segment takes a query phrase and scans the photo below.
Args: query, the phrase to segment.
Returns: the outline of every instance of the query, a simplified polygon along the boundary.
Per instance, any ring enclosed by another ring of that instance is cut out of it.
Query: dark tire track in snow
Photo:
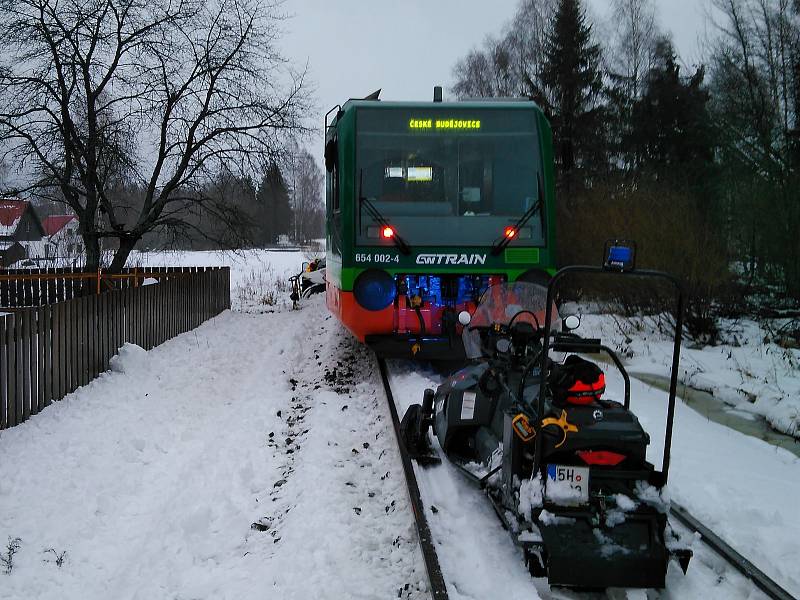
[[[269,532],[274,541],[273,557],[298,551],[298,535],[303,528],[315,531],[305,542],[315,547],[314,556],[324,557],[331,575],[326,584],[332,598],[425,598],[424,574],[402,481],[398,450],[394,444],[385,404],[380,402],[380,390],[372,357],[331,319],[315,317],[309,327],[322,330],[313,336],[303,331],[294,341],[286,377],[293,390],[289,408],[279,416],[284,425],[269,439],[284,457],[281,483],[271,494],[272,511],[260,519],[261,527]],[[367,568],[372,582],[368,584],[347,577],[348,563],[354,560]],[[323,506],[327,503],[331,519],[324,523],[310,506]]]

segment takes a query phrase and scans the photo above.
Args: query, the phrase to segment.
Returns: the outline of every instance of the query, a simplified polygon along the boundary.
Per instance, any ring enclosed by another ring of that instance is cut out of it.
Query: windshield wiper
[[[543,186],[540,177],[537,175],[537,191],[538,195],[537,200],[520,218],[512,227],[515,233],[513,236],[503,235],[503,237],[494,243],[491,249],[491,253],[494,257],[504,250],[517,235],[522,227],[537,213],[541,212],[544,203],[543,192]]]
[[[398,248],[402,254],[406,255],[410,254],[411,248],[399,235],[394,228],[385,218],[372,203],[371,201],[362,194],[363,174],[363,169],[361,169],[359,177],[359,214],[363,206],[366,206],[368,212],[372,219],[376,221],[382,228],[390,228],[393,233],[391,239]]]

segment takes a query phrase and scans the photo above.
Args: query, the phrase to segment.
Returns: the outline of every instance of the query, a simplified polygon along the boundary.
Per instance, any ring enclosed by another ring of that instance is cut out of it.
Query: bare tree
[[[305,242],[319,237],[323,234],[324,208],[322,193],[324,178],[322,170],[308,150],[302,149],[292,154],[292,162],[289,168],[291,174],[289,183],[291,190],[291,196],[294,224],[294,239],[299,242]]]
[[[720,153],[725,170],[726,198],[724,209],[727,218],[730,242],[752,273],[776,279],[793,298],[800,298],[800,241],[796,233],[800,225],[800,205],[797,201],[797,191],[800,180],[800,159],[794,133],[798,122],[798,87],[797,66],[800,59],[800,25],[796,9],[789,0],[713,0],[719,18],[715,24],[719,33],[714,47],[711,63],[713,110],[722,139]]]
[[[794,94],[798,85],[794,72],[794,62],[800,58],[800,25],[789,0],[713,0],[721,19],[715,24],[720,34],[713,52],[712,73],[716,92],[719,117],[723,119],[731,134],[739,137],[741,156],[753,165],[758,164],[773,181],[779,181],[791,167],[785,156],[790,145],[788,134],[795,126],[797,119]]]
[[[453,91],[459,98],[506,97],[517,95],[519,91],[519,81],[511,63],[513,50],[507,38],[499,39],[487,36],[482,49],[473,49],[462,59],[457,62],[453,71],[455,82],[453,86]]]
[[[510,46],[514,49],[513,58],[514,69],[521,83],[522,93],[531,96],[541,105],[547,109],[552,106],[552,101],[542,80],[542,76],[546,63],[546,49],[558,0],[522,0],[507,35]]]
[[[116,239],[119,245],[109,268],[120,270],[138,239],[151,229],[182,225],[182,215],[207,202],[206,185],[220,172],[248,173],[278,151],[282,132],[296,129],[305,104],[302,75],[295,74],[275,50],[278,14],[275,5],[253,0],[0,0],[0,35],[6,47],[0,61],[0,138],[5,158],[15,161],[30,175],[20,191],[65,202],[79,217],[90,269],[99,267],[101,239]],[[113,191],[123,179],[144,190],[135,208],[122,206]]]
[[[653,0],[613,0],[612,9],[615,37],[612,50],[606,53],[609,71],[625,81],[628,96],[634,100],[640,97],[644,80],[652,67],[656,41],[659,36],[656,20],[655,6]]]
[[[5,188],[9,187],[10,173],[9,165],[4,161],[0,159],[0,190],[7,189]]]
[[[541,74],[544,63],[544,52],[551,19],[556,2],[552,0],[522,0],[515,16],[500,38],[489,36],[484,40],[482,47],[471,51],[457,63],[453,71],[454,80],[453,91],[459,97],[495,97],[528,95],[543,103],[546,94],[541,83]]]

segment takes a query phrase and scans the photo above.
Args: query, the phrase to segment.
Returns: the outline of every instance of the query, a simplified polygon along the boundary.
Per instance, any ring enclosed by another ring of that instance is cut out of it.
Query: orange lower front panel
[[[329,309],[362,343],[367,334],[392,333],[394,329],[394,304],[380,311],[371,311],[363,308],[356,302],[353,292],[343,291],[328,281],[326,288],[326,302]]]

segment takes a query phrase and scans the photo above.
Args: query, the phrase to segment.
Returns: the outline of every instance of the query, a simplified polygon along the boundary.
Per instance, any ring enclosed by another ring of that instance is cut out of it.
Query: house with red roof
[[[45,218],[42,223],[46,237],[45,254],[46,258],[79,258],[84,254],[83,240],[80,234],[79,221],[75,215],[52,215]]]
[[[43,256],[43,248],[41,242],[45,232],[41,222],[34,208],[30,202],[12,198],[0,198],[0,266],[7,267],[23,258],[37,258]]]

